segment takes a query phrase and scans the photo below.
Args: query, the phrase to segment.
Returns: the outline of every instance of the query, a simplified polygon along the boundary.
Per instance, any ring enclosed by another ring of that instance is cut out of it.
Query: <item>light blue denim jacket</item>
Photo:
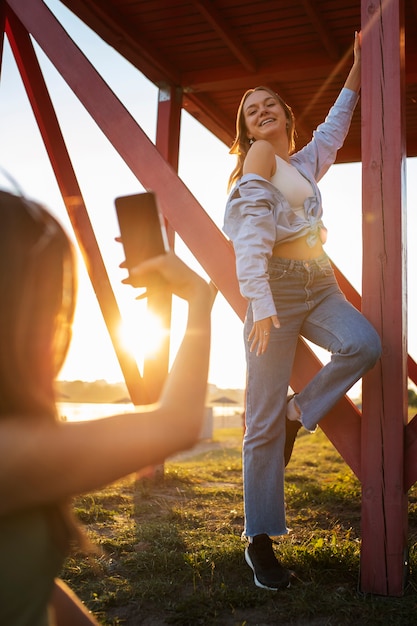
[[[233,243],[236,256],[236,266],[241,294],[252,304],[255,321],[277,314],[269,286],[268,262],[275,244],[293,240],[306,235],[308,244],[314,246],[323,227],[321,195],[317,183],[324,175],[335,160],[338,149],[342,146],[348,131],[353,113],[358,100],[358,93],[344,87],[325,120],[314,132],[312,140],[304,147],[290,157],[290,162],[311,184],[314,194],[305,201],[306,221],[294,213],[285,197],[271,182],[255,174],[246,174],[240,179],[232,190],[227,201],[223,230]]]

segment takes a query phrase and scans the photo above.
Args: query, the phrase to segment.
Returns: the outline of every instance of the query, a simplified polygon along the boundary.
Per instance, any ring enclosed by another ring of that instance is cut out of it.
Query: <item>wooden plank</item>
[[[160,46],[154,46],[155,39],[151,34],[144,30],[141,24],[135,24],[128,14],[124,15],[115,9],[110,2],[105,3],[95,0],[87,2],[80,0],[71,0],[70,9],[78,15],[100,35],[123,54],[146,75],[155,81],[170,81],[179,82],[180,75],[167,59],[160,52]]]
[[[158,351],[150,358],[145,358],[143,376],[150,402],[155,402],[159,397],[168,372],[169,364],[169,352],[170,346],[169,331],[171,324],[171,311],[172,299],[171,294],[159,291],[149,296],[147,302],[148,310],[159,317],[163,326],[166,331],[166,335]],[[156,146],[163,157],[177,172],[179,156],[180,123],[181,113],[181,91],[173,87],[168,87],[159,90],[156,141]],[[175,232],[168,225],[170,244],[174,248]]]
[[[158,317],[166,333],[157,352],[150,358],[145,357],[144,363],[143,378],[149,402],[156,402],[159,398],[169,370],[170,334],[172,311],[172,295],[161,290],[147,296],[147,310]],[[156,145],[160,153],[177,172],[179,157],[180,124],[181,114],[181,91],[173,87],[166,87],[159,90],[156,141]],[[153,479],[164,475],[165,467],[163,463],[145,468],[138,473],[138,478],[144,478]],[[175,233],[167,223],[167,228],[170,246],[174,249]]]
[[[5,30],[6,10],[6,6],[5,2],[0,2],[0,80],[1,78],[1,73],[3,57],[3,52],[4,38]]]
[[[241,44],[239,49],[242,55],[245,48],[256,68],[254,72],[248,71],[236,58],[216,30],[216,22],[210,8],[212,25],[197,11],[196,0],[132,0],[124,2],[120,0],[61,0],[102,38],[132,63],[157,86],[174,83],[183,88],[184,92],[209,90],[217,92],[213,113],[196,111],[198,100],[194,101],[193,114],[229,146],[233,138],[235,104],[231,109],[223,105],[222,94],[230,97],[237,77],[243,82],[240,92],[253,85],[273,82],[277,79],[289,85],[296,80],[301,92],[291,102],[295,109],[303,110],[315,92],[331,73],[335,63],[330,63],[332,54],[337,60],[337,48],[341,53],[351,47],[352,34],[360,25],[360,1],[356,0],[314,2],[307,0],[291,3],[285,0],[266,0],[257,3],[240,0],[203,1],[204,7],[216,4],[217,24],[226,25],[223,30],[233,32]],[[417,42],[415,7],[416,0],[407,0],[405,26],[407,60],[406,71],[409,85],[407,115],[409,156],[416,155],[415,126],[416,114],[414,110]],[[360,136],[353,125],[344,147],[338,155],[338,162],[360,160]],[[326,111],[333,101],[333,91],[343,84],[345,71],[333,80],[325,95]],[[311,88],[310,78],[313,74],[319,83]],[[221,120],[229,118],[228,127],[223,128]],[[319,69],[326,63],[329,69]],[[312,16],[310,20],[303,5]]]
[[[360,295],[353,287],[335,264],[333,262],[332,264],[335,274],[340,287],[349,301],[360,311],[362,310],[362,299]],[[417,364],[409,354],[407,357],[407,365],[408,377],[413,383],[417,384]]]
[[[211,26],[220,38],[232,52],[234,55],[249,72],[254,72],[256,69],[256,61],[252,56],[247,46],[242,43],[241,38],[237,35],[236,30],[231,28],[227,22],[223,17],[222,13],[217,9],[215,5],[207,0],[193,0],[193,4],[197,6],[201,13]]]
[[[407,542],[407,500],[404,492],[403,469],[404,428],[407,404],[406,329],[405,213],[403,176],[405,159],[404,89],[404,41],[401,35],[404,31],[403,0],[383,0],[378,3],[368,0],[362,0],[362,133],[363,179],[363,287],[362,310],[380,334],[383,346],[383,355],[376,367],[363,379],[362,458],[362,542],[360,587],[363,592],[389,596],[402,596],[404,589],[403,567]]]

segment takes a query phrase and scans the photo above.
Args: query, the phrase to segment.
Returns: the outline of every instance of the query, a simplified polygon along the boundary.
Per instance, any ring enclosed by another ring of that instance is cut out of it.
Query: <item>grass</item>
[[[358,592],[360,545],[360,484],[321,431],[299,436],[286,478],[287,521],[293,532],[276,544],[276,552],[283,564],[296,571],[296,577],[290,589],[276,593],[259,590],[254,586],[251,571],[244,562],[241,536],[243,516],[240,443],[241,429],[221,429],[214,432],[215,444],[200,453],[177,458],[166,463],[164,478],[138,481],[131,477],[103,490],[78,498],[75,503],[77,513],[95,543],[100,546],[103,554],[87,558],[69,558],[61,575],[81,597],[102,624],[115,626],[210,625],[256,626],[278,625],[317,626],[410,625],[415,623],[417,610],[417,570],[415,545],[417,536],[417,491],[411,490],[409,507],[410,573],[404,596],[400,598],[365,597]]]

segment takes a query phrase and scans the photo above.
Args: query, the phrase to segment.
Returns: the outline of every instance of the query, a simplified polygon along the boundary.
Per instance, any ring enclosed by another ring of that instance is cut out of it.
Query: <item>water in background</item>
[[[59,415],[67,421],[82,421],[107,417],[113,415],[133,412],[134,408],[133,403],[88,403],[58,402],[57,404]]]
[[[64,402],[57,402],[59,416],[68,421],[82,421],[107,417],[112,415],[130,413],[134,411],[134,405],[131,403],[86,403]],[[213,427],[216,428],[237,427],[242,425],[242,415],[243,408],[236,405],[232,407],[225,406],[219,407],[207,407],[206,423],[202,434],[204,438],[209,437]]]

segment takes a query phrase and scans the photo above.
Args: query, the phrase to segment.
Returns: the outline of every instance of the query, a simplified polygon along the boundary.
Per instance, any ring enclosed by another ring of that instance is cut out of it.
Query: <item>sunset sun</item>
[[[119,335],[122,346],[133,355],[140,366],[146,357],[151,358],[156,355],[162,343],[168,332],[163,326],[161,320],[157,315],[146,310],[141,313],[140,318],[135,317],[130,318],[125,317],[122,322],[119,329]]]

